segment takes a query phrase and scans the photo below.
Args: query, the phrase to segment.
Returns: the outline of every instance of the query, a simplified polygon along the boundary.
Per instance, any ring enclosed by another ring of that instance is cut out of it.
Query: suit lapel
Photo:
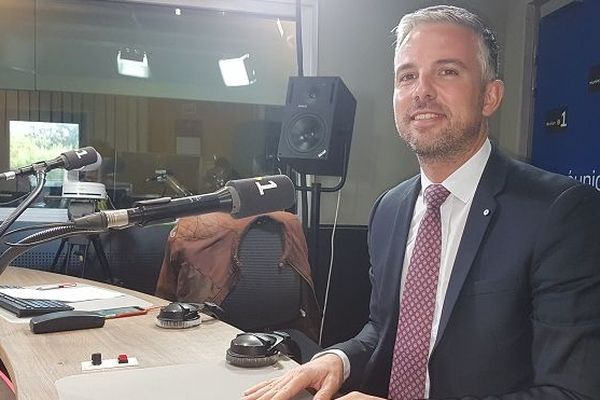
[[[381,396],[387,393],[389,373],[391,367],[393,350],[396,334],[399,312],[399,294],[403,265],[408,237],[415,205],[420,191],[420,176],[417,175],[388,192],[384,199],[393,199],[390,204],[386,203],[381,209],[382,221],[377,221],[380,226],[391,227],[384,230],[386,236],[374,243],[369,243],[369,251],[378,254],[381,259],[378,264],[383,269],[377,274],[381,288],[380,295],[379,311],[382,316],[380,343],[375,353],[371,358],[369,370],[376,373],[370,374],[376,382],[373,387],[379,387],[377,391]]]
[[[436,346],[443,335],[463,285],[479,249],[483,238],[494,215],[497,206],[496,195],[503,189],[508,171],[508,160],[497,149],[493,148],[477,189],[475,193],[465,226],[447,289],[436,340]]]
[[[388,280],[389,289],[384,291],[386,293],[395,293],[395,299],[393,305],[393,309],[389,316],[390,320],[397,324],[397,319],[399,312],[400,294],[399,296],[402,272],[409,232],[415,205],[421,188],[419,176],[416,176],[399,199],[398,203],[399,205],[394,226],[394,230],[391,237],[401,238],[401,242],[391,248],[391,255],[386,259],[390,260],[390,274],[386,274]],[[395,327],[392,332],[395,338]]]

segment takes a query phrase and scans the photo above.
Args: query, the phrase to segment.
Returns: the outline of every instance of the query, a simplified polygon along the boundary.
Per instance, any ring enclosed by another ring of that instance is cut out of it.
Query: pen
[[[73,287],[77,286],[77,283],[72,282],[68,282],[66,283],[62,283],[45,285],[36,287],[36,290],[49,290],[56,289]]]

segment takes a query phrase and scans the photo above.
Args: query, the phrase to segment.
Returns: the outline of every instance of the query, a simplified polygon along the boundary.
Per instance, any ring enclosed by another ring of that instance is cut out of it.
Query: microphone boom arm
[[[22,239],[15,245],[11,246],[0,255],[0,276],[9,264],[20,255],[32,248],[51,240],[83,234],[101,233],[105,230],[85,230],[77,228],[73,224],[69,223],[62,226],[57,226],[37,232]]]
[[[40,168],[36,170],[36,186],[32,192],[28,195],[0,225],[0,238],[4,235],[6,231],[35,199],[41,192],[46,181],[46,172],[45,165],[40,165]]]

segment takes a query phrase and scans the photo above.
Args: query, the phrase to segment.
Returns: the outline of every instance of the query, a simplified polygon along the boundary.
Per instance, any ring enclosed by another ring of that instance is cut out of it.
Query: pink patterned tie
[[[440,184],[432,184],[425,189],[424,196],[427,205],[427,209],[419,226],[401,299],[400,313],[393,356],[389,388],[389,399],[398,400],[424,399],[427,366],[431,337],[431,333],[441,256],[441,228],[440,207],[450,192]]]

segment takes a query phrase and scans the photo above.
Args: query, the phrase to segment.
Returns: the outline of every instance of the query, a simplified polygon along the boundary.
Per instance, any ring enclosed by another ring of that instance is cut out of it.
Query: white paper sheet
[[[123,296],[123,294],[115,291],[87,285],[78,284],[71,287],[61,287],[46,289],[52,285],[42,285],[33,287],[17,288],[1,288],[0,292],[4,293],[10,296],[26,299],[31,299],[54,300],[65,302],[67,303],[109,299]],[[47,288],[43,290],[36,289],[39,287]]]

